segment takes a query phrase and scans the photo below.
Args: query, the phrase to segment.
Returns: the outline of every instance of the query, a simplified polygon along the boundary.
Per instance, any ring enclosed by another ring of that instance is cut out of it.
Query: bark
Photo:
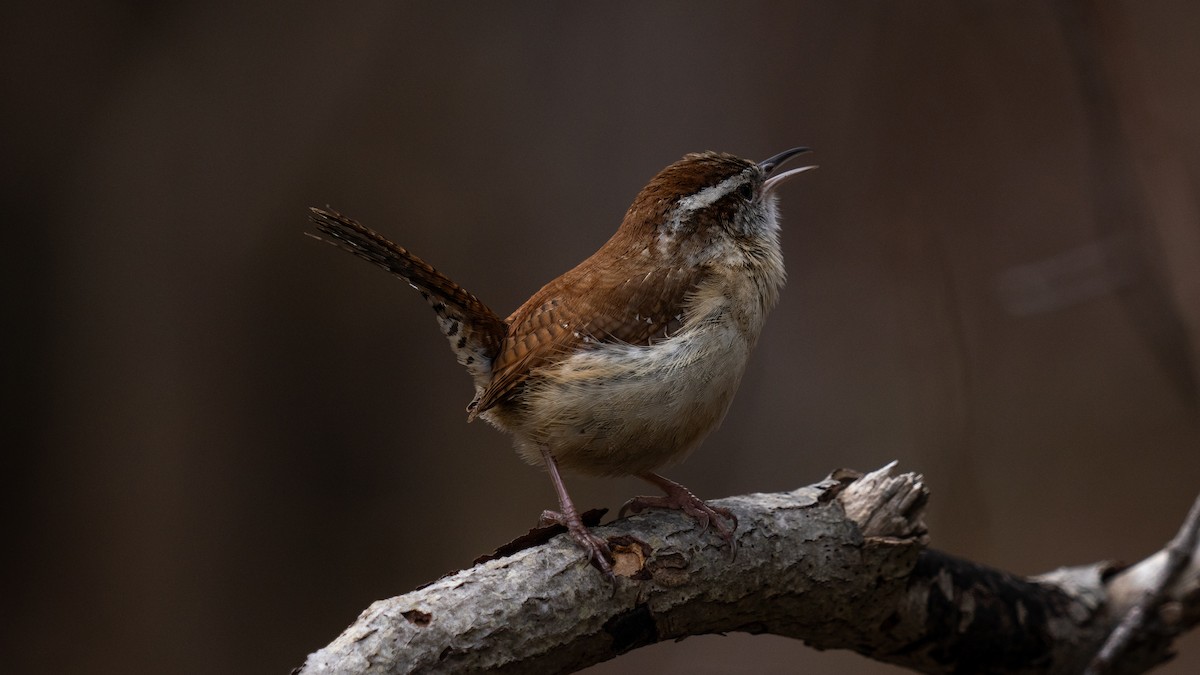
[[[928,494],[918,474],[894,472],[894,463],[865,476],[841,471],[820,483],[787,493],[746,495],[716,501],[738,516],[736,556],[680,514],[657,512],[634,516],[595,530],[613,543],[618,579],[614,586],[588,564],[565,536],[484,562],[410,593],[374,603],[334,642],[311,655],[297,673],[520,672],[569,672],[654,642],[707,633],[739,631],[790,636],[822,649],[852,649],[868,657],[929,673],[1078,673],[1084,671],[1120,620],[1154,591],[1161,593],[1132,637],[1098,673],[1140,673],[1169,658],[1172,640],[1200,620],[1200,576],[1194,536],[1180,566],[1180,555],[1161,552],[1124,571],[1104,562],[1025,579],[928,549],[922,515]]]

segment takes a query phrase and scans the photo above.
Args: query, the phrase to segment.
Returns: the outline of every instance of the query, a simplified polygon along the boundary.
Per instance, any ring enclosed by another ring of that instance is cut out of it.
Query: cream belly
[[[751,319],[730,310],[738,305],[731,298],[713,292],[707,302],[698,297],[682,330],[669,338],[650,345],[602,344],[578,353],[531,377],[519,398],[504,409],[488,411],[483,416],[497,426],[514,434],[517,450],[528,463],[542,464],[541,447],[546,446],[562,468],[594,475],[629,475],[648,472],[681,460],[722,420],[736,391],[758,331],[745,324]]]

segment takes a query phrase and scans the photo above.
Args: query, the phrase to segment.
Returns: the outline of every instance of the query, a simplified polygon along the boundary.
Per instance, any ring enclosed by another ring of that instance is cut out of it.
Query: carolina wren
[[[682,486],[653,472],[681,460],[724,418],[749,357],[785,279],[774,190],[788,177],[815,167],[806,166],[775,174],[785,161],[808,150],[795,147],[758,163],[716,152],[689,154],[659,172],[638,194],[615,234],[596,253],[537,292],[505,320],[500,318],[479,299],[411,253],[368,228],[338,213],[312,207],[310,219],[334,244],[407,280],[431,305],[453,351],[474,380],[475,396],[467,408],[469,421],[479,417],[511,435],[523,460],[546,468],[556,489],[561,510],[543,512],[542,523],[561,523],[598,569],[612,579],[609,544],[585,528],[562,482],[558,467],[599,476],[636,475],[661,488],[666,496],[633,498],[620,510],[636,512],[648,507],[679,509],[734,546],[735,517],[726,509],[707,505]]]

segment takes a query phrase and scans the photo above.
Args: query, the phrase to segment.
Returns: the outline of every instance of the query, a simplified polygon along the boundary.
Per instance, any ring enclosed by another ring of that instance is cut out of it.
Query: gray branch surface
[[[1102,562],[1027,580],[925,548],[924,507],[928,494],[918,474],[894,472],[894,463],[864,476],[840,471],[823,482],[786,493],[746,495],[715,501],[738,516],[736,557],[679,513],[649,512],[594,529],[613,543],[618,579],[615,587],[585,562],[579,550],[564,536],[464,570],[411,593],[374,603],[332,643],[309,656],[296,673],[525,672],[570,672],[652,643],[694,635],[738,631],[790,636],[822,649],[851,649],[868,657],[929,673],[1080,673],[1124,615],[1161,581],[1168,557],[1163,551],[1124,571]],[[1200,621],[1200,552],[1191,551],[1189,561],[1162,592],[1162,600],[1108,673],[1140,673],[1169,658],[1172,640]]]

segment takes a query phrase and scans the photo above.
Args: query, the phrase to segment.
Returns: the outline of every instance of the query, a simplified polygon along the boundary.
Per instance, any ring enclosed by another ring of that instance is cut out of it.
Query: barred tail
[[[337,212],[311,207],[309,217],[319,231],[329,237],[327,241],[404,279],[425,298],[435,311],[440,328],[449,341],[459,363],[466,367],[478,388],[487,386],[491,378],[491,365],[506,332],[505,323],[480,300],[421,259],[369,228]]]

